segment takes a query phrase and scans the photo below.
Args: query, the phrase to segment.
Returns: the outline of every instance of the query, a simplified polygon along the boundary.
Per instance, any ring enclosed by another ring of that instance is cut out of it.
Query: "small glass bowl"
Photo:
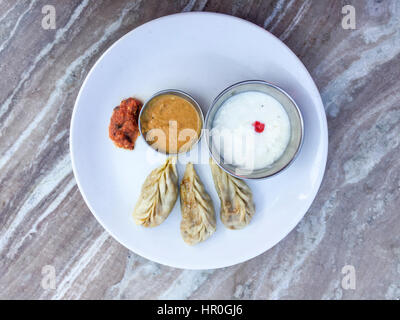
[[[303,119],[300,110],[294,101],[285,91],[278,87],[262,80],[248,80],[233,84],[224,90],[216,97],[207,113],[205,121],[205,128],[208,133],[206,138],[210,154],[216,163],[226,172],[236,177],[243,179],[263,179],[271,177],[281,172],[290,166],[300,151],[303,141],[304,129]],[[211,131],[213,127],[214,118],[217,112],[226,100],[237,94],[249,91],[256,91],[268,94],[281,103],[289,118],[291,132],[289,142],[284,152],[274,163],[264,168],[252,170],[247,170],[236,167],[233,165],[225,162],[214,145],[212,139]]]

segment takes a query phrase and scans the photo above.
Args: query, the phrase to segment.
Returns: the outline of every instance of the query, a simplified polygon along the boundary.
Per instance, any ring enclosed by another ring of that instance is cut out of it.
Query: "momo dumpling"
[[[188,245],[193,245],[209,238],[216,231],[216,222],[215,213],[212,201],[209,195],[206,191],[195,170],[193,164],[189,162],[186,166],[185,172],[180,187],[180,198],[182,218],[180,228],[183,239]]]
[[[215,187],[221,202],[220,218],[225,226],[230,229],[240,229],[246,226],[250,221],[255,212],[255,207],[251,190],[245,182],[230,175],[224,171],[210,158],[210,165]]]
[[[141,192],[133,213],[133,217],[136,224],[148,227],[154,227],[159,225],[168,217],[176,202],[178,195],[178,177],[174,158],[168,158],[164,164],[151,172],[146,179],[142,187]]]

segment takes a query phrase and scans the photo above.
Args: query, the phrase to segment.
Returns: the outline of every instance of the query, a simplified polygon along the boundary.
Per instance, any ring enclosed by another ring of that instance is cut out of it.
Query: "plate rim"
[[[277,37],[265,29],[252,22],[228,14],[211,12],[182,12],[164,16],[150,20],[136,27],[125,34],[108,47],[95,62],[87,74],[80,88],[75,101],[71,117],[69,134],[69,147],[72,170],[80,193],[86,205],[97,221],[105,230],[110,235],[119,243],[127,249],[140,256],[151,261],[173,268],[188,270],[208,270],[217,269],[234,266],[252,259],[271,249],[287,237],[290,232],[294,230],[299,223],[304,219],[315,199],[321,187],[326,169],[328,154],[328,147],[329,141],[327,119],[321,95],[315,82],[308,70],[303,63],[287,45]],[[133,32],[146,25],[158,20],[164,20],[183,15],[212,16],[216,16],[234,20],[240,23],[246,24],[256,29],[260,29],[273,38],[281,43],[287,52],[291,55],[298,61],[300,66],[311,81],[312,87],[318,101],[319,106],[322,110],[322,135],[321,139],[323,143],[322,147],[323,157],[321,164],[321,169],[317,181],[318,186],[313,193],[312,197],[310,197],[310,201],[301,217],[294,222],[290,221],[286,224],[282,233],[282,237],[271,245],[262,246],[260,245],[258,250],[249,255],[244,254],[239,256],[235,261],[210,267],[187,265],[181,262],[175,264],[166,262],[154,256],[136,248],[134,250],[106,226],[101,217],[98,216],[90,204],[82,187],[76,167],[75,163],[73,138],[74,134],[75,119],[79,101],[87,82],[97,66],[114,46],[121,42]]]

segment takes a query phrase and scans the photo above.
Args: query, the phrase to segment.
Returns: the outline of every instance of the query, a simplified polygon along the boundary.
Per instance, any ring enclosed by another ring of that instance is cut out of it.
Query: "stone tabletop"
[[[400,299],[400,2],[396,0],[303,0],[223,0],[63,1],[49,0],[27,1],[0,0],[0,299],[171,299],[319,299]],[[326,174],[319,192],[311,208],[297,227],[275,247],[250,261],[231,267],[215,270],[196,271],[175,269],[151,262],[129,251],[110,236],[95,219],[83,201],[72,172],[69,151],[69,125],[75,99],[85,77],[100,55],[113,43],[132,29],[155,18],[182,11],[205,11],[226,13],[251,21],[277,36],[293,50],[309,70],[320,90],[327,114],[330,144]],[[50,20],[53,8],[56,20]]]

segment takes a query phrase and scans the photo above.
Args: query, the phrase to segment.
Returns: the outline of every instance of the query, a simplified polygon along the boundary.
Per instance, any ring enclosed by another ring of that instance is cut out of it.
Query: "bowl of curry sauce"
[[[160,91],[153,95],[144,105],[139,115],[139,129],[142,136],[148,145],[157,151],[166,154],[175,154],[187,152],[199,141],[204,123],[204,117],[201,108],[194,98],[181,90],[169,89]]]

